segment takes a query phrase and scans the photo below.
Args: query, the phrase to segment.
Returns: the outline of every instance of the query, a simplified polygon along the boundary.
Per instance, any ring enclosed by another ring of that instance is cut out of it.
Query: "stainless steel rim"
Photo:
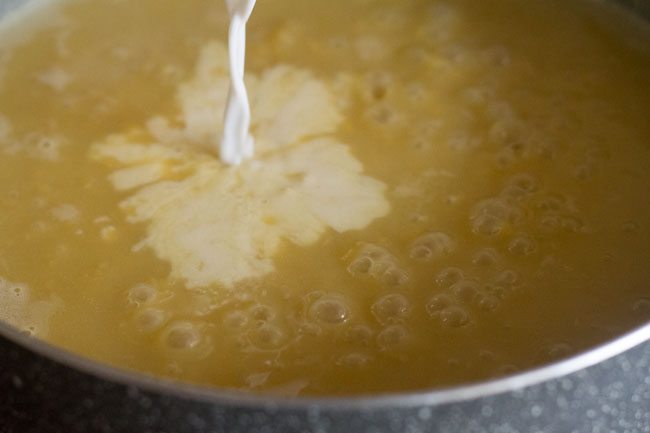
[[[221,405],[255,408],[296,409],[323,409],[349,411],[385,407],[408,407],[431,406],[470,400],[517,390],[566,375],[594,365],[620,354],[638,345],[650,340],[650,322],[615,339],[561,361],[502,378],[462,386],[421,391],[347,397],[301,397],[291,398],[266,394],[257,394],[240,391],[212,388],[155,377],[106,365],[75,354],[28,336],[7,324],[0,322],[0,336],[5,338],[32,352],[63,365],[91,375],[106,381],[127,386],[134,386],[150,392]]]
[[[154,393],[179,397],[219,405],[255,408],[298,409],[360,410],[384,407],[411,407],[439,405],[474,399],[521,389],[567,375],[602,362],[650,340],[650,322],[612,340],[563,360],[506,377],[455,387],[409,392],[347,397],[332,397],[314,398],[308,397],[292,398],[207,387],[158,378],[106,365],[75,354],[28,336],[0,320],[0,336],[40,356],[106,381],[127,386],[133,386]],[[613,0],[618,4],[636,12],[638,17],[650,18],[650,0]],[[0,12],[18,4],[20,0],[0,0]],[[595,3],[611,1],[589,0]]]

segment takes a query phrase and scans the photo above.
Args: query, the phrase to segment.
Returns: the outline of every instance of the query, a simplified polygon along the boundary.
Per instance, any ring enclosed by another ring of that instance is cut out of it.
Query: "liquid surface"
[[[234,169],[221,164],[212,143],[219,142],[228,88],[226,35],[229,16],[222,1],[205,0],[76,1],[46,6],[23,19],[3,22],[0,50],[0,318],[54,344],[113,365],[207,385],[289,395],[377,393],[453,385],[495,377],[550,362],[602,342],[650,319],[650,199],[649,53],[627,41],[644,40],[621,17],[575,3],[546,0],[433,1],[343,0],[322,1],[268,0],[259,3],[249,23],[247,69],[257,156]]]

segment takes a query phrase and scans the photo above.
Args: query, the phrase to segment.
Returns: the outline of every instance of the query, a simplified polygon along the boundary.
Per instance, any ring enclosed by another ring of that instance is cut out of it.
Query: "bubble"
[[[148,284],[142,283],[134,286],[129,290],[128,294],[128,298],[129,302],[136,304],[144,304],[150,302],[156,298],[157,291],[154,287]]]
[[[271,324],[265,323],[258,328],[252,331],[249,336],[249,339],[252,344],[261,349],[266,350],[276,349],[283,345],[286,338],[284,332],[279,328]]]
[[[341,298],[327,296],[317,300],[310,306],[308,314],[312,319],[322,323],[335,325],[346,322],[349,317],[349,310],[345,302]]]
[[[484,294],[493,296],[494,297],[498,300],[500,300],[504,299],[507,293],[507,290],[503,287],[498,285],[490,284],[486,284],[483,289],[484,293]]]
[[[476,217],[472,219],[472,228],[475,233],[486,236],[495,236],[499,234],[504,228],[506,224],[505,221],[493,216],[483,214]]]
[[[371,310],[377,321],[383,325],[394,323],[402,322],[410,315],[411,305],[407,298],[400,294],[389,294],[380,298],[372,305]]]
[[[505,270],[499,273],[495,279],[495,283],[496,283],[505,287],[511,288],[517,284],[519,280],[519,276],[515,271],[509,270]]]
[[[502,232],[508,223],[517,223],[521,218],[521,210],[515,206],[502,199],[495,198],[491,198],[479,202],[474,208],[470,219],[472,224],[472,228],[475,233],[487,236],[495,236]]]
[[[517,139],[519,126],[513,119],[507,118],[501,118],[494,122],[488,133],[488,137],[490,142],[501,145],[504,145]]]
[[[578,232],[582,230],[584,226],[583,222],[580,218],[572,216],[566,216],[561,218],[560,223],[563,229],[572,232]]]
[[[415,240],[412,246],[410,256],[415,259],[425,261],[433,260],[449,254],[455,249],[455,242],[448,234],[441,232],[432,232],[424,235]]]
[[[509,181],[509,185],[517,187],[529,193],[537,191],[539,187],[539,183],[535,177],[529,174],[523,173],[515,176]]]
[[[477,251],[472,260],[475,265],[488,267],[489,266],[493,266],[499,259],[499,255],[497,251],[492,248],[484,248],[478,251]]]
[[[322,331],[321,327],[315,324],[311,323],[304,323],[300,325],[298,329],[298,333],[305,335],[316,336],[321,335]]]
[[[191,349],[197,346],[201,339],[201,335],[198,329],[192,324],[188,322],[178,322],[170,326],[166,333],[165,340],[166,344],[171,348],[180,350]]]
[[[444,310],[454,304],[453,299],[449,296],[445,294],[437,294],[430,299],[426,306],[427,313],[431,316],[436,316],[440,314]]]
[[[230,328],[236,329],[240,329],[246,326],[249,322],[249,318],[247,314],[242,311],[237,310],[228,313],[223,320],[224,325]]]
[[[551,232],[549,233],[557,232],[562,226],[562,220],[561,216],[553,213],[547,213],[549,214],[542,215],[539,219],[538,224],[539,228],[546,232]]]
[[[504,188],[501,193],[502,196],[516,200],[520,200],[535,192],[538,188],[538,182],[532,175],[526,174],[520,174],[510,179],[510,180]]]
[[[409,333],[407,329],[402,325],[395,324],[397,325],[391,325],[385,328],[381,331],[377,337],[377,343],[380,348],[384,350],[387,350],[400,347],[407,343],[409,338]]]
[[[163,311],[156,309],[148,309],[143,311],[135,317],[135,323],[141,330],[149,332],[149,331],[153,331],[161,327],[164,323],[166,319],[166,315]]]
[[[495,310],[500,304],[499,298],[495,296],[488,294],[484,294],[482,293],[477,295],[475,300],[478,307],[481,311],[489,312]]]
[[[567,200],[565,196],[555,194],[551,194],[541,197],[537,203],[537,207],[542,210],[547,211],[559,212],[566,211],[568,208]]]
[[[396,279],[398,283],[403,279],[397,264],[397,259],[385,248],[369,243],[361,243],[360,246],[348,268],[348,272],[355,276],[370,276],[383,279],[385,283],[392,284]]]
[[[356,275],[365,275],[369,274],[371,269],[373,265],[373,261],[368,257],[360,257],[352,262],[348,268],[349,272]]]
[[[537,251],[537,244],[533,239],[526,235],[519,235],[511,240],[508,246],[508,250],[513,254],[522,256],[531,255]]]
[[[372,361],[372,357],[368,355],[361,353],[351,353],[341,357],[337,362],[337,365],[354,368],[357,367],[362,367],[368,365]]]
[[[468,303],[472,302],[475,298],[480,288],[479,284],[473,280],[463,279],[458,282],[451,287],[451,290],[455,297],[463,302]]]
[[[469,322],[469,315],[466,310],[458,306],[449,306],[441,311],[439,316],[442,324],[446,327],[453,328],[457,328],[461,327],[465,325]]]
[[[267,322],[273,320],[276,316],[275,311],[271,307],[262,304],[251,307],[250,312],[252,318],[257,321],[262,322]]]
[[[650,298],[644,297],[642,297],[634,302],[632,309],[635,313],[646,315],[650,315]]]
[[[550,346],[546,351],[548,356],[552,359],[557,359],[564,358],[571,354],[572,350],[571,346],[565,343],[558,343]]]
[[[402,286],[406,284],[408,280],[408,274],[401,270],[395,267],[387,269],[382,277],[382,281],[387,287],[394,288]]]
[[[365,325],[354,325],[347,331],[346,335],[346,339],[351,342],[357,344],[368,345],[374,336],[373,330],[369,327]]]
[[[450,287],[459,281],[463,279],[464,275],[461,269],[453,267],[449,267],[442,270],[438,273],[435,279],[436,284],[442,288],[446,288]]]

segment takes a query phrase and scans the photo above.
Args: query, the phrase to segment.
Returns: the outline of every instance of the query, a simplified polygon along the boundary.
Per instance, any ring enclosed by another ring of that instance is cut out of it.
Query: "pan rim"
[[[482,398],[519,390],[568,375],[608,360],[650,340],[650,321],[616,338],[561,360],[503,377],[455,386],[420,390],[348,396],[289,397],[271,394],[256,393],[206,386],[157,377],[99,362],[29,336],[8,324],[0,321],[0,337],[5,339],[33,353],[56,363],[101,380],[114,384],[137,388],[155,394],[222,406],[233,406],[245,408],[297,410],[314,409],[341,411],[368,410],[381,408],[437,406]]]

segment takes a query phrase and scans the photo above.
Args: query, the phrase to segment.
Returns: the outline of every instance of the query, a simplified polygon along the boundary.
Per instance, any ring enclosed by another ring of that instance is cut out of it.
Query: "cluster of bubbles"
[[[287,345],[289,341],[289,336],[285,328],[282,323],[282,318],[273,307],[259,303],[254,304],[229,311],[223,316],[222,323],[233,332],[237,336],[241,346],[244,350],[253,351],[278,351]]]
[[[13,282],[0,277],[0,320],[9,324],[20,330],[27,335],[44,337],[47,333],[50,319],[57,309],[61,308],[62,302],[58,297],[51,297],[48,299],[33,299],[30,289],[26,284]]]
[[[443,326],[451,328],[456,328],[469,324],[473,310],[489,312],[498,308],[506,295],[518,286],[519,280],[518,276],[514,271],[508,270],[497,272],[493,277],[486,281],[466,275],[464,271],[456,267],[446,267],[439,272],[435,279],[436,291],[426,305],[426,312],[433,318],[438,319]],[[493,250],[486,249],[480,251],[477,256],[484,260],[488,256],[491,263],[482,263],[491,267],[494,259]]]
[[[204,338],[203,332],[198,324],[185,320],[173,320],[167,310],[161,306],[163,299],[159,291],[154,285],[145,283],[138,283],[129,288],[126,293],[127,303],[134,308],[133,320],[138,330],[143,333],[157,334],[164,347],[174,351],[192,350],[198,347]]]
[[[20,328],[23,321],[24,310],[29,300],[29,291],[28,287],[22,284],[13,283],[0,277],[0,320]]]
[[[408,275],[399,265],[397,258],[385,248],[371,243],[361,243],[356,250],[348,267],[348,271],[355,276],[365,276],[373,278],[381,282],[384,286],[393,288],[405,285],[408,280]]]
[[[559,232],[568,232],[577,233],[583,231],[584,225],[575,206],[569,197],[544,191],[534,176],[525,173],[516,175],[509,179],[499,194],[478,203],[471,211],[470,220],[472,231],[476,234],[489,238],[501,237],[514,233],[508,245],[508,251],[513,254],[523,256],[534,254],[538,249],[538,243],[534,237],[524,232],[526,228],[534,232],[539,233],[546,237]]]
[[[448,255],[453,252],[456,246],[455,242],[451,237],[451,236],[443,232],[430,232],[418,237],[413,243],[410,252],[410,256],[411,258],[423,261],[432,261]]]

